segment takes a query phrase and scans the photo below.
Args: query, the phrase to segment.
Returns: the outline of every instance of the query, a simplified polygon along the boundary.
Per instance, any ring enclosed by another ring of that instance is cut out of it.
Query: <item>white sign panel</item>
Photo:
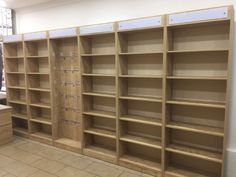
[[[24,40],[27,40],[25,41],[30,40],[37,40],[46,39],[47,37],[46,32],[37,32],[35,33],[30,33],[24,34]]]
[[[77,32],[76,28],[68,28],[66,29],[62,29],[49,31],[49,37],[51,38],[66,37],[77,36]]]
[[[110,24],[104,24],[96,25],[88,26],[80,27],[80,35],[86,35],[96,33],[103,33],[114,32],[114,24],[112,23],[108,23]]]
[[[187,23],[195,22],[199,21],[214,20],[226,18],[228,17],[228,8],[226,7],[220,7],[222,8],[218,8],[202,10],[198,11],[190,12],[175,14],[169,16],[169,23],[170,25],[174,24]]]
[[[3,42],[14,42],[21,41],[22,40],[22,36],[20,33],[19,35],[15,35],[3,36]]]
[[[158,27],[162,25],[162,17],[160,16],[161,17],[156,17],[141,19],[131,20],[127,21],[119,22],[119,30],[127,30],[143,28],[147,28]]]

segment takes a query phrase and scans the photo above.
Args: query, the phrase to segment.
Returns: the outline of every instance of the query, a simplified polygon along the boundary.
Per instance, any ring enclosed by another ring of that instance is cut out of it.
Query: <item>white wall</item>
[[[77,26],[122,20],[155,15],[184,11],[189,10],[233,4],[236,9],[236,0],[170,0],[82,0],[78,1],[68,0],[67,3],[62,3],[57,5],[50,3],[29,8],[19,9],[16,12],[17,28],[17,32],[21,33],[46,30],[66,27]],[[236,177],[236,170],[234,166],[236,163],[236,109],[236,61],[236,56],[234,53],[232,80],[232,91],[235,90],[231,95],[231,103],[229,127],[228,158],[229,165],[228,166],[229,177]]]

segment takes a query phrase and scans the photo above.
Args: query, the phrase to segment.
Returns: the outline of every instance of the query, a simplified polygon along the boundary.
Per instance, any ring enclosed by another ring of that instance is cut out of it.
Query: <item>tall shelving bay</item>
[[[29,123],[30,137],[38,141],[49,144],[53,144],[52,129],[52,117],[53,113],[52,106],[53,105],[52,100],[52,84],[51,86],[52,80],[51,76],[52,69],[49,53],[49,47],[48,32],[38,32],[36,33],[32,33],[24,34],[25,57],[26,63],[26,75],[27,83],[28,99],[29,119]]]
[[[105,24],[80,27],[80,55],[82,70],[81,75],[82,79],[82,112],[83,145],[83,154],[98,158],[109,162],[116,163],[117,161],[117,143],[116,139],[117,133],[117,105],[116,101],[117,97],[117,81],[116,76],[117,72],[116,69],[117,65],[116,58],[116,43],[115,26],[115,23]]]
[[[25,63],[23,43],[23,36],[21,35],[14,35],[12,36],[6,36],[4,39],[4,62],[5,72],[7,87],[7,101],[9,106],[12,106],[12,118],[13,130],[15,134],[27,137],[29,129],[28,128],[27,95],[26,96],[27,89],[26,82]]]
[[[77,28],[69,28],[67,29],[55,30],[49,31],[50,45],[50,54],[53,65],[53,75],[55,75],[54,84],[53,94],[56,102],[55,107],[54,132],[55,132],[54,136],[55,140],[54,142],[55,146],[74,151],[75,152],[81,152],[81,115],[80,90],[81,86],[80,75],[80,63],[78,49],[79,51],[77,32]]]

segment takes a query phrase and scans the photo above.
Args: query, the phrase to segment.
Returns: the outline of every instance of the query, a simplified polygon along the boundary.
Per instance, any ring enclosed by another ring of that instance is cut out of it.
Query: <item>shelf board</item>
[[[13,89],[26,90],[26,87],[24,86],[8,86],[7,88]]]
[[[175,129],[183,130],[192,132],[205,134],[217,136],[222,137],[224,137],[224,130],[221,128],[212,127],[200,125],[189,124],[187,123],[175,122],[171,121],[173,122],[167,123],[166,127],[170,128]]]
[[[98,54],[81,54],[82,57],[91,56],[115,56],[115,53],[108,54],[110,53],[105,53],[101,54],[97,53]]]
[[[183,80],[227,80],[227,77],[215,76],[167,76],[167,79],[174,79],[178,80],[176,79]]]
[[[23,59],[25,57],[23,56],[4,56],[5,59]]]
[[[51,109],[51,108],[50,104],[44,103],[31,103],[30,106],[38,107],[42,108]]]
[[[121,96],[119,97],[120,99],[131,100],[143,101],[154,102],[162,102],[162,99],[159,97],[154,97],[156,96],[151,97],[139,96]]]
[[[119,161],[124,163],[125,164],[131,164],[135,166],[138,166],[145,169],[148,169],[156,171],[161,171],[161,164],[157,162],[154,162],[150,160],[141,158],[139,157],[135,157],[131,155],[124,155],[119,158]]]
[[[203,177],[216,176],[211,174],[209,175],[205,175],[199,174],[196,170],[192,169],[187,170],[189,169],[186,168],[185,170],[183,167],[177,168],[179,167],[169,166],[165,172],[165,175],[172,175],[178,177]]]
[[[116,119],[116,115],[115,112],[106,111],[98,110],[90,110],[88,111],[84,111],[83,114],[88,115],[102,117],[113,119]]]
[[[55,139],[55,143],[56,143],[68,146],[75,148],[81,149],[81,142],[77,141],[67,138],[60,138],[56,140]]]
[[[40,117],[34,117],[30,119],[30,121],[44,124],[48,125],[52,125],[51,119],[50,121],[48,118]]]
[[[91,96],[104,97],[112,98],[116,98],[117,97],[113,94],[108,93],[104,93],[90,92],[84,92],[83,95]]]
[[[28,119],[27,115],[19,113],[12,113],[12,117],[19,118],[19,119],[28,120]]]
[[[120,78],[145,78],[149,79],[150,77],[150,79],[155,78],[153,79],[158,78],[156,79],[160,79],[164,78],[160,75],[119,75]]]
[[[25,72],[11,72],[7,71],[6,74],[20,74],[18,75],[22,74],[21,75],[25,74]]]
[[[127,142],[141,145],[153,148],[160,149],[161,149],[161,142],[157,140],[149,138],[143,137],[132,135],[124,135],[120,137],[120,140],[123,141]]]
[[[98,128],[87,128],[89,129],[85,129],[84,132],[90,134],[96,135],[109,138],[116,139],[116,133],[111,131]]]
[[[9,103],[21,104],[22,105],[27,105],[26,100],[9,100]]]
[[[47,88],[29,88],[28,90],[36,91],[47,92],[51,92],[51,90]]]
[[[124,115],[119,118],[119,119],[124,121],[133,122],[144,124],[158,126],[162,126],[162,124],[161,119],[155,118],[146,117],[142,116],[132,115]]]
[[[200,49],[198,50],[171,50],[167,52],[170,53],[190,53],[205,52],[227,52],[230,50],[228,49]]]
[[[116,75],[114,74],[97,74],[93,73],[89,74],[87,73],[83,73],[82,76],[88,76],[101,77],[116,77]]]
[[[167,100],[166,103],[171,104],[183,105],[196,106],[206,107],[215,108],[221,108],[223,109],[227,106],[223,103],[219,102],[215,102],[201,101],[184,100],[183,100]]]
[[[99,159],[109,162],[114,163],[116,163],[116,152],[112,150],[108,149],[107,148],[95,145],[89,145],[84,148],[83,149],[83,153],[86,155]]]
[[[49,73],[45,73],[35,72],[27,72],[28,75],[49,75]]]
[[[170,144],[164,149],[167,151],[184,155],[198,158],[202,159],[219,163],[222,163],[222,154],[208,151],[199,149],[186,146],[175,144]]]
[[[47,55],[43,56],[38,55],[36,56],[26,56],[26,58],[48,58],[48,56]]]
[[[33,137],[39,138],[47,141],[52,141],[52,135],[42,132],[37,132],[29,134]]]
[[[13,130],[14,132],[26,135],[28,134],[28,129],[20,127],[14,127]]]
[[[151,52],[122,52],[118,54],[121,55],[147,55],[150,54],[148,55],[153,54],[163,54],[163,51],[155,51]]]

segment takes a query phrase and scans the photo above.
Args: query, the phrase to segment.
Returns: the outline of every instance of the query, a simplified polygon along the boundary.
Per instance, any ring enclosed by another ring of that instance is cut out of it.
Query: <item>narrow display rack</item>
[[[227,6],[145,18],[109,23],[18,35],[4,37],[4,52],[7,88],[7,104],[13,107],[12,119],[14,133],[44,143],[99,159],[158,177],[224,177],[226,142],[227,138],[230,77],[230,69],[232,54],[233,24],[234,11],[232,6]]]

